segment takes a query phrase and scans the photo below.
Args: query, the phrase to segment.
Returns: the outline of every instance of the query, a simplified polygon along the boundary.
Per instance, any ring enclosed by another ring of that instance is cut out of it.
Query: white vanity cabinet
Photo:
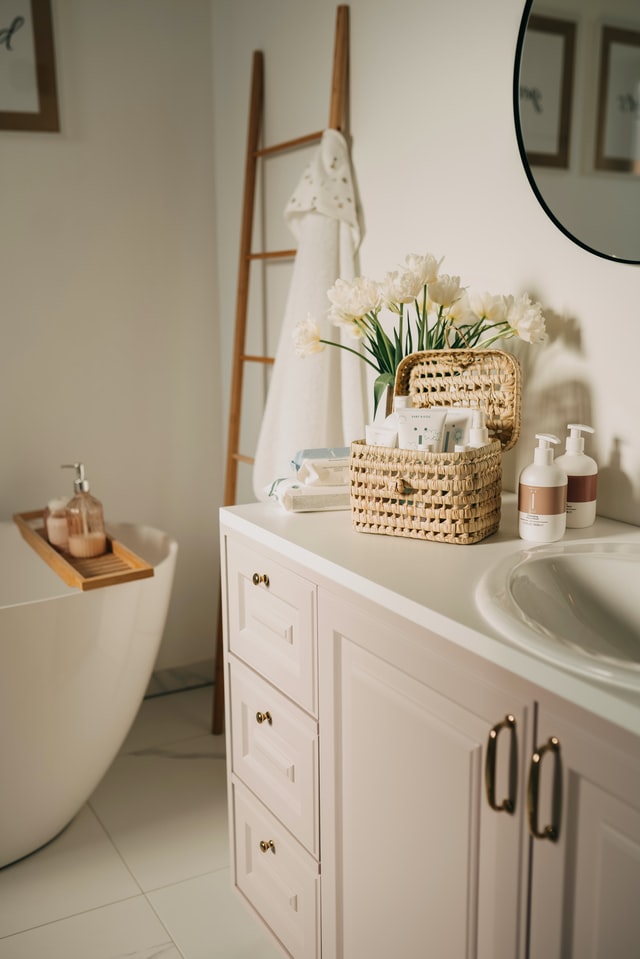
[[[562,674],[483,634],[459,600],[461,631],[435,589],[421,607],[401,577],[378,573],[381,556],[396,564],[406,544],[352,532],[344,515],[284,518],[259,505],[222,512],[227,738],[234,883],[293,959],[425,959],[637,959],[640,937],[640,727],[632,700],[618,726],[615,695],[592,686],[582,689]],[[431,583],[451,578],[450,561],[489,563],[497,551],[515,547],[501,542],[484,550],[423,543],[425,569],[442,558],[442,568],[432,567]]]

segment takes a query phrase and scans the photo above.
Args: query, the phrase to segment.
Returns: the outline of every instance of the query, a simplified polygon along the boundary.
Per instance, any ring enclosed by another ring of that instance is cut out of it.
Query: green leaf
[[[374,382],[374,417],[377,410],[380,400],[385,393],[387,387],[393,388],[395,380],[395,376],[391,373],[383,373],[378,376]]]

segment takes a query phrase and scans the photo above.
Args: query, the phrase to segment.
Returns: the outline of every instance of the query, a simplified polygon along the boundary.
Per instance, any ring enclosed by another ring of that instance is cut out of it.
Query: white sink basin
[[[626,689],[640,690],[640,543],[593,542],[550,545],[522,550],[489,569],[478,585],[476,597],[481,613],[494,628],[513,644],[527,649],[530,653],[577,673]]]

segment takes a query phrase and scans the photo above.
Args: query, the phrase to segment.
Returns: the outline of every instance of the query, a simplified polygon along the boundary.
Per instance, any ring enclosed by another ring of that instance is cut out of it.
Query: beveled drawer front
[[[231,717],[232,769],[310,852],[317,856],[319,852],[318,779],[318,741],[316,721],[236,659],[231,658],[229,665]]]
[[[229,648],[237,655],[312,714],[317,715],[316,618],[316,586],[253,548],[249,549],[234,540],[229,540],[227,561],[229,600]]]
[[[238,887],[288,951],[296,959],[313,959],[319,955],[320,923],[320,881],[318,864],[235,777],[232,782],[235,847],[235,880]]]

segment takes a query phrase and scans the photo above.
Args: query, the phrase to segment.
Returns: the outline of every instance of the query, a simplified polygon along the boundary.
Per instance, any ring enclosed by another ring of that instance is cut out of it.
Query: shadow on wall
[[[507,483],[515,491],[520,471],[532,461],[537,432],[553,433],[563,442],[556,450],[556,456],[563,452],[568,423],[581,423],[593,426],[596,432],[593,439],[585,434],[585,452],[596,460],[599,466],[598,489],[598,514],[632,523],[640,523],[640,502],[631,479],[622,469],[622,438],[612,437],[608,448],[599,450],[597,416],[593,406],[589,371],[582,349],[580,327],[575,318],[545,311],[545,319],[550,342],[540,348],[512,341],[514,355],[518,355],[523,371],[523,394],[521,435],[515,449],[505,456]]]

